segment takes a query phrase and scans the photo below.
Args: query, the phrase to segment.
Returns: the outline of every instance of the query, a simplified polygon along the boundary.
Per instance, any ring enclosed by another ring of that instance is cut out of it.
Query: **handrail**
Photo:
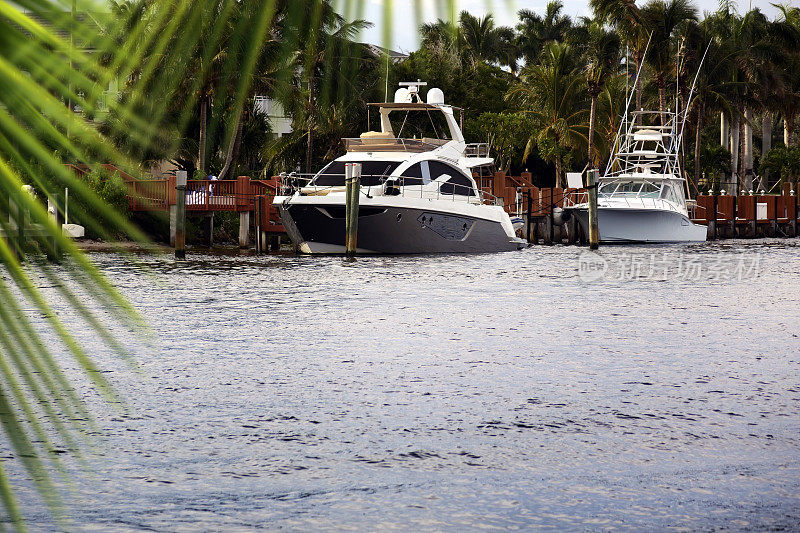
[[[414,139],[389,137],[383,138],[368,139],[356,138],[342,138],[347,152],[391,152],[395,151],[416,152],[423,152],[435,150],[451,140],[427,139]]]
[[[468,157],[489,157],[489,143],[467,143],[465,149],[464,154]]]

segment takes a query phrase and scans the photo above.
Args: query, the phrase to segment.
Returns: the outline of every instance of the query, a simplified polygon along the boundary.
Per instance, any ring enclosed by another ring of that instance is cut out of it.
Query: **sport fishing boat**
[[[626,113],[620,126],[605,173],[598,181],[598,197],[597,206],[599,237],[602,243],[646,243],[701,242],[706,240],[708,227],[692,223],[687,208],[686,185],[679,159],[686,114],[678,112],[676,104],[676,112],[647,111],[642,110]],[[584,232],[588,235],[588,202],[564,207],[576,216]]]
[[[473,174],[493,166],[493,159],[488,156],[488,144],[466,144],[454,112],[460,109],[445,104],[442,91],[433,87],[427,93],[427,102],[422,102],[419,94],[420,82],[408,82],[395,93],[394,103],[369,104],[379,111],[381,131],[362,133],[359,138],[344,139],[346,154],[334,160],[313,176],[307,184],[291,194],[275,197],[274,204],[279,210],[282,222],[295,247],[304,254],[345,253],[345,164],[359,163],[361,167],[356,253],[386,253],[390,254],[493,252],[517,250],[527,245],[527,241],[517,238],[509,216],[497,201],[477,186]],[[402,131],[411,113],[426,115],[437,132],[433,115],[443,116],[449,138],[402,138]],[[405,116],[400,131],[395,135],[391,119],[393,114]]]

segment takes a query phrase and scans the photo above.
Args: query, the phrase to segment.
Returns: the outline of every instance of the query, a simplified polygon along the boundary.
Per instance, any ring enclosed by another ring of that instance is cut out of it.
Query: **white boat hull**
[[[684,214],[669,210],[646,208],[642,209],[598,207],[598,226],[601,242],[610,243],[659,243],[682,242],[704,242],[707,238],[707,226],[694,224]],[[585,234],[588,234],[588,210],[584,207],[578,207],[571,210],[578,220]]]

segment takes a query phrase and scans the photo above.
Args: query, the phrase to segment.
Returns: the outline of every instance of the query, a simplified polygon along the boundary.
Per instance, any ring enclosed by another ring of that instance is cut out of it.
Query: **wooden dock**
[[[479,188],[486,196],[486,203],[495,202],[502,205],[509,215],[521,217],[526,223],[521,235],[533,244],[551,243],[585,244],[587,239],[574,217],[568,218],[562,216],[562,208],[587,202],[588,197],[586,189],[559,188],[541,188],[534,186],[530,172],[515,176],[498,172],[489,176],[473,175]],[[689,216],[694,223],[708,226],[708,239],[771,237],[796,237],[800,213],[798,197],[785,188],[781,195],[700,195],[693,201],[688,201]],[[240,212],[240,245],[247,246],[252,214],[252,224],[260,238],[256,243],[256,250],[267,250],[266,242],[286,233],[272,199],[283,190],[282,176],[275,176],[266,180],[251,179],[247,176],[240,176],[233,180],[188,180],[186,188],[186,212],[201,215],[208,215],[218,211]],[[174,211],[176,200],[176,176],[156,179],[138,179],[120,172],[129,190],[128,198],[130,211]],[[89,169],[73,166],[77,173],[85,172]],[[109,165],[108,171],[118,171]]]

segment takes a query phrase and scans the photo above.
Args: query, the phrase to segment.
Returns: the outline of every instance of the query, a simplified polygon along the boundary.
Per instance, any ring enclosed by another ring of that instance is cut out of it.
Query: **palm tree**
[[[464,53],[473,61],[493,61],[499,56],[499,44],[498,35],[494,23],[493,15],[489,14],[482,18],[475,17],[466,11],[462,11],[459,18],[459,35]]]
[[[702,151],[701,138],[706,118],[709,113],[722,113],[730,117],[734,111],[731,98],[737,86],[732,80],[732,72],[736,67],[735,62],[739,53],[738,49],[727,39],[715,39],[705,24],[690,23],[684,35],[686,54],[680,64],[680,76],[681,94],[685,93],[690,82],[696,78],[695,93],[691,109],[684,109],[683,113],[688,117],[694,116],[695,136],[694,145],[693,182],[696,188],[699,183],[701,172],[700,156]],[[705,59],[701,69],[700,62],[705,55]]]
[[[583,146],[587,141],[585,130],[585,93],[582,89],[583,77],[577,67],[569,45],[551,42],[542,51],[540,63],[526,66],[521,73],[520,82],[509,91],[506,98],[522,110],[531,114],[536,124],[536,128],[529,138],[526,147],[524,159],[528,157],[535,143],[546,161],[554,164],[556,172],[556,187],[562,186],[564,168],[579,147]]]
[[[466,11],[461,11],[457,25],[440,19],[435,22],[423,24],[420,28],[420,32],[423,49],[445,51],[454,51],[459,57],[462,62],[473,65],[480,62],[489,63],[499,63],[507,66],[516,71],[519,54],[515,41],[515,36],[511,28],[503,27],[496,27],[493,16],[489,14],[482,18],[476,17]]]
[[[655,83],[658,89],[659,99],[659,110],[663,112],[667,109],[666,96],[666,89],[668,78],[674,71],[675,57],[679,52],[679,44],[676,39],[681,29],[690,21],[697,20],[696,9],[686,0],[651,0],[642,10],[642,16],[646,25],[651,31],[653,46],[650,47],[645,59],[652,69]]]
[[[596,129],[599,136],[596,150],[601,156],[601,161],[607,161],[614,143],[627,102],[628,97],[627,90],[627,77],[624,73],[611,77],[605,84],[598,98],[596,124]]]
[[[563,4],[560,0],[554,0],[547,4],[544,17],[530,10],[523,9],[518,12],[520,22],[517,26],[518,38],[518,47],[527,64],[531,64],[537,61],[545,46],[551,42],[565,42],[572,27],[572,21],[569,16],[562,14]]]
[[[311,19],[317,22],[310,27],[303,46],[300,66],[305,77],[306,93],[307,148],[306,155],[306,172],[311,172],[312,165],[314,134],[313,119],[319,111],[318,99],[325,105],[335,98],[339,91],[332,88],[332,83],[341,79],[337,75],[341,75],[346,68],[352,71],[358,66],[358,57],[363,56],[363,46],[352,41],[360,32],[372,24],[362,20],[348,22],[333,10],[330,3],[326,1],[323,8]],[[361,54],[356,49],[361,50]]]
[[[497,62],[502,66],[508,67],[513,75],[517,74],[519,67],[519,60],[522,55],[519,48],[516,34],[512,28],[506,27],[499,27],[496,31],[496,37],[498,44]]]
[[[589,0],[597,20],[610,24],[616,31],[622,40],[629,48],[637,71],[639,71],[644,61],[645,52],[650,41],[650,32],[640,10],[636,5],[635,0]],[[638,79],[634,88],[636,109],[642,109],[642,80]],[[635,72],[630,75],[635,77]]]
[[[794,47],[788,47],[784,46],[783,64],[779,72],[782,78],[782,90],[777,99],[777,106],[783,117],[784,129],[784,146],[791,146],[792,133],[796,117],[800,108],[800,55]],[[783,23],[782,29],[788,30],[796,36],[800,33],[800,8],[779,4],[778,7],[781,12],[779,22]],[[799,38],[795,37],[795,44]]]
[[[587,27],[587,38],[583,60],[586,64],[584,71],[587,89],[591,102],[588,133],[588,158],[591,164],[596,164],[599,154],[595,153],[594,142],[594,135],[598,98],[604,89],[607,82],[611,77],[618,73],[620,65],[620,40],[616,34],[608,31],[598,22],[592,22]]]

